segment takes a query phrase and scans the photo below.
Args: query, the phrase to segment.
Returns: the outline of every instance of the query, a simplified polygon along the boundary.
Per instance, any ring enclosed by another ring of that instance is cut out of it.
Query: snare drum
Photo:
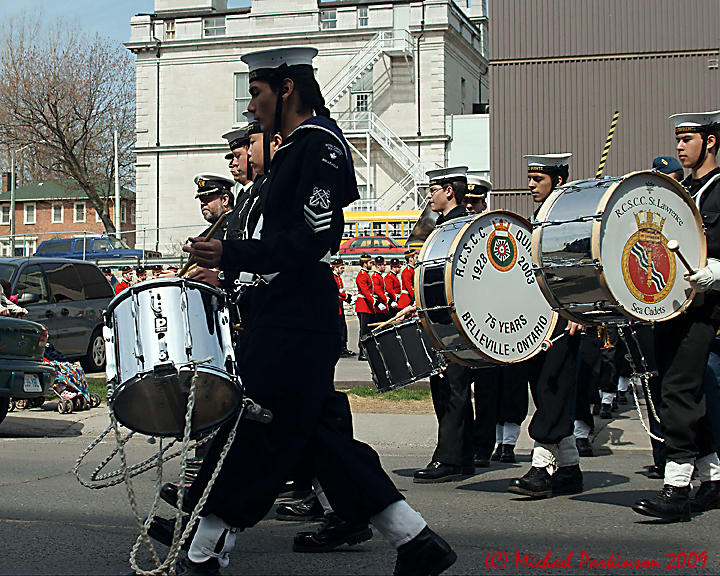
[[[533,258],[540,286],[553,307],[570,320],[584,324],[623,324],[632,321],[664,321],[678,315],[690,305],[694,293],[683,275],[686,270],[667,247],[668,240],[678,240],[683,255],[696,268],[704,266],[706,261],[706,247],[701,218],[694,202],[679,183],[670,177],[656,171],[641,171],[614,178],[594,179],[572,182],[555,190],[547,199],[539,211],[533,233]]]
[[[508,211],[493,211],[474,216],[454,219],[436,228],[425,243],[420,253],[415,278],[415,292],[420,310],[420,320],[432,343],[452,361],[469,366],[485,366],[498,363],[514,363],[526,360],[541,351],[542,342],[548,338],[558,318],[539,289],[532,267],[530,222]]]
[[[361,340],[365,351],[379,392],[384,392],[410,384],[419,380],[439,373],[445,365],[438,352],[434,349],[420,325],[416,317],[399,323],[391,324],[365,335]]]
[[[239,380],[235,374],[234,353],[231,341],[229,315],[223,291],[206,284],[181,278],[160,278],[139,283],[125,290],[112,300],[105,315],[105,334],[107,361],[107,379],[111,386],[108,403],[119,422],[132,430],[154,436],[183,436],[191,381],[197,370],[195,403],[192,419],[192,433],[195,437],[222,424],[240,408],[243,396]]]

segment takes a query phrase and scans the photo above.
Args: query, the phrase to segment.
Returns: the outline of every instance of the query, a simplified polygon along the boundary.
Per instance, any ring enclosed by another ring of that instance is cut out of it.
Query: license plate
[[[42,392],[42,387],[39,379],[36,374],[24,374],[24,381],[23,390],[26,392]]]

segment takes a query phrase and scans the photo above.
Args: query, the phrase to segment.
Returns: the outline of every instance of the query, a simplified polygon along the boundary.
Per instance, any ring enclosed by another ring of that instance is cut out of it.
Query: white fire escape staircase
[[[425,171],[438,166],[425,166],[415,152],[408,147],[402,139],[373,112],[357,112],[349,111],[336,116],[337,121],[349,140],[360,136],[371,137],[395,161],[405,174],[403,178],[379,196],[372,199],[355,202],[355,209],[384,210],[396,210],[412,199],[415,208],[419,205],[420,186],[426,183]],[[409,32],[404,30],[394,30],[377,33],[327,85],[323,91],[327,106],[331,107],[339,102],[342,98],[365,73],[370,73],[375,63],[385,54],[392,56],[412,57],[412,40]],[[371,160],[350,142],[355,152],[367,166]]]

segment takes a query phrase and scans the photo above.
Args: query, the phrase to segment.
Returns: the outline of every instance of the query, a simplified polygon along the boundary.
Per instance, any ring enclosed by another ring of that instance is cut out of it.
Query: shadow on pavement
[[[48,419],[41,417],[42,411],[37,412],[39,417],[33,417],[31,411],[25,411],[19,412],[15,411],[10,413],[0,425],[0,438],[39,438],[74,437],[81,436],[84,424],[70,419],[66,420]]]
[[[601,491],[590,493],[584,493],[576,495],[570,497],[570,499],[578,501],[613,505],[630,508],[638,499],[645,498],[650,498],[657,495],[657,491],[639,490],[629,490],[625,491]]]

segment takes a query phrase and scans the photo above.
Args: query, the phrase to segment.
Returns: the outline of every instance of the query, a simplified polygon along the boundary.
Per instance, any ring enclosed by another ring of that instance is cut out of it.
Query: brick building
[[[42,241],[54,238],[64,238],[88,235],[99,235],[105,232],[104,226],[88,198],[75,182],[67,180],[58,180],[28,184],[15,189],[15,256],[31,256]],[[135,242],[135,193],[129,189],[121,188],[120,214],[122,238],[133,248]],[[0,256],[10,256],[10,219],[11,202],[8,177],[3,175],[3,184],[0,196]],[[114,221],[114,186],[98,186],[98,193],[104,198],[111,191],[108,200],[110,216]]]

